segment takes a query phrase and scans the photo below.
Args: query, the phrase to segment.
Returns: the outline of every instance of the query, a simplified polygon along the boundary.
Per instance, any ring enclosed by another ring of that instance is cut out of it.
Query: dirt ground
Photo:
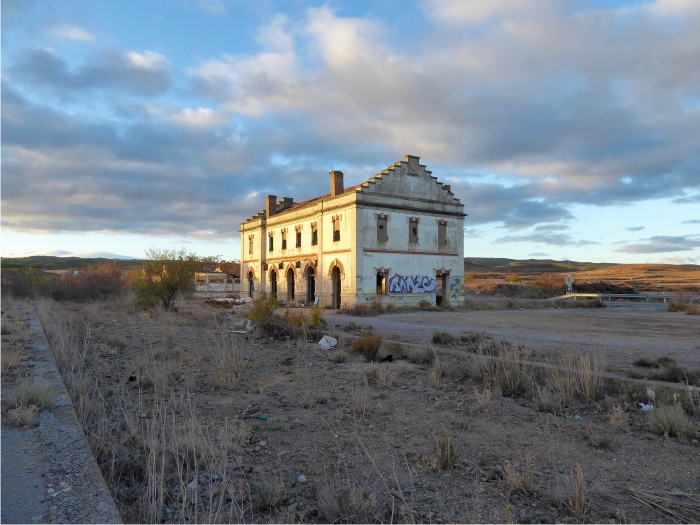
[[[78,347],[70,369],[82,383],[71,388],[89,409],[85,429],[126,522],[410,522],[439,523],[516,522],[521,523],[660,523],[700,517],[686,502],[700,499],[700,446],[697,439],[680,440],[650,433],[633,393],[611,393],[595,403],[572,405],[558,415],[536,411],[528,397],[497,397],[480,380],[459,372],[464,363],[458,359],[437,365],[400,360],[372,365],[346,347],[327,351],[303,340],[278,341],[225,331],[242,326],[244,310],[223,311],[191,301],[179,303],[178,312],[138,312],[125,302],[78,305],[45,303],[37,308],[51,344]],[[452,332],[487,331],[496,337],[550,351],[606,348],[612,368],[628,366],[635,355],[663,353],[687,365],[699,364],[700,318],[659,312],[598,309],[513,311],[417,312],[366,318],[326,315],[329,331],[337,334],[351,322],[404,341],[427,342],[437,327]],[[625,490],[643,491],[660,506],[643,505]],[[661,509],[675,507],[676,516]],[[613,407],[619,419],[613,427]]]
[[[485,332],[497,339],[533,348],[545,354],[560,354],[564,352],[592,352],[597,349],[605,350],[607,357],[608,371],[626,373],[638,357],[655,357],[666,355],[675,359],[680,366],[700,370],[700,317],[668,312],[665,305],[630,304],[629,306],[613,306],[602,308],[532,309],[462,310],[439,312],[411,312],[373,317],[359,317],[337,314],[328,315],[328,319],[338,331],[351,322],[363,327],[370,326],[383,336],[406,342],[429,345],[435,330],[447,332],[457,337],[470,332]]]

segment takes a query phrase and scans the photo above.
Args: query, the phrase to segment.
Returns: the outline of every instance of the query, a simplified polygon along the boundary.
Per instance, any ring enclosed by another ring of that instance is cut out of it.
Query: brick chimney
[[[277,203],[276,205],[277,196],[272,195],[268,195],[266,198],[266,203],[267,217],[270,217],[276,214],[277,210]]]
[[[334,171],[329,172],[331,187],[331,196],[336,196],[342,194],[344,191],[343,172],[339,171],[334,170]]]

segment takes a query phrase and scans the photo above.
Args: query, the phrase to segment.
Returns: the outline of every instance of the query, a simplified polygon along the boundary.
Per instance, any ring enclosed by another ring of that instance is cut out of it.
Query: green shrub
[[[279,308],[280,304],[278,300],[272,295],[262,292],[258,298],[253,303],[248,312],[248,319],[255,325],[261,324],[271,318],[275,311]]]
[[[650,430],[655,433],[662,435],[666,434],[670,436],[674,436],[685,439],[691,436],[700,429],[700,426],[695,424],[689,419],[681,405],[676,403],[676,404],[658,407],[649,412],[647,422]]]
[[[184,249],[177,251],[151,247],[146,252],[147,262],[131,271],[132,287],[136,295],[136,302],[138,307],[151,307],[160,303],[166,309],[170,309],[174,304],[175,299],[179,293],[190,291],[195,287],[193,277],[199,263],[196,255],[188,252]]]

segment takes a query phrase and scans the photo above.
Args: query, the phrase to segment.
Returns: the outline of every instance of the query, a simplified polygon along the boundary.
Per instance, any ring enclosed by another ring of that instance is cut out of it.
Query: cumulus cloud
[[[60,24],[53,27],[51,31],[51,34],[56,37],[62,39],[79,41],[90,42],[95,42],[95,36],[90,32],[84,28],[79,26],[67,24]]]
[[[35,88],[50,90],[62,96],[70,96],[70,92],[88,89],[126,89],[144,95],[154,95],[167,91],[171,85],[171,62],[163,55],[154,51],[134,52],[124,52],[117,50],[105,50],[91,57],[73,72],[67,62],[53,51],[46,49],[30,49],[21,53],[16,63],[9,68],[10,76],[21,82],[30,84]]]
[[[508,231],[498,242],[535,242],[558,246],[581,246],[590,243],[564,231],[574,222],[571,203],[609,206],[665,196],[687,204],[700,199],[700,121],[698,117],[700,12],[693,1],[661,0],[614,9],[591,9],[582,4],[521,0],[488,2],[433,0],[420,4],[433,25],[406,46],[376,19],[344,16],[327,7],[309,8],[300,15],[274,15],[253,33],[260,48],[243,54],[227,49],[177,70],[166,56],[154,50],[102,49],[76,64],[56,51],[39,47],[19,49],[3,60],[3,221],[25,231],[88,231],[175,232],[195,236],[238,237],[234,223],[260,210],[265,192],[302,199],[328,192],[327,171],[343,168],[348,183],[360,182],[407,153],[416,154],[463,200],[470,225],[497,223]],[[628,253],[656,253],[685,244],[651,240],[622,248]],[[95,91],[109,101],[99,116],[82,98]],[[222,1],[205,0],[197,5],[213,12],[226,10]],[[40,103],[47,91],[68,105]],[[186,102],[167,97],[185,92]]]
[[[628,245],[617,250],[617,251],[632,254],[644,254],[687,251],[700,247],[700,237],[694,236],[654,236],[641,243]]]

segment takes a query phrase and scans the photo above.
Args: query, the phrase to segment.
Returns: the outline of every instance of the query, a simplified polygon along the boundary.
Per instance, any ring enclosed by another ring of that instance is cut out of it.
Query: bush
[[[26,408],[33,406],[39,411],[50,409],[54,404],[56,399],[52,390],[46,386],[34,383],[22,383],[10,393],[8,400],[12,406]]]
[[[512,273],[514,274],[509,274],[507,277],[507,281],[510,283],[518,283],[522,282],[523,279],[517,274],[516,274]]]
[[[273,313],[280,307],[279,301],[272,295],[262,292],[257,300],[255,300],[249,310],[247,318],[254,324],[258,325],[263,323],[272,317]]]
[[[700,426],[696,425],[688,418],[682,406],[677,403],[670,406],[665,406],[657,407],[648,414],[647,424],[652,432],[662,435],[674,436],[685,439],[691,436],[700,429]]]
[[[679,290],[676,294],[674,298],[669,302],[668,309],[669,312],[685,312],[688,306],[686,305],[684,296],[682,291]]]
[[[369,362],[373,362],[377,360],[377,356],[382,342],[380,337],[374,334],[370,334],[357,338],[352,344],[353,350],[362,355]]]
[[[147,262],[131,271],[132,286],[136,295],[137,306],[144,307],[151,307],[160,303],[166,309],[170,309],[174,304],[175,299],[179,293],[190,291],[194,288],[193,275],[199,263],[196,255],[183,249],[177,251],[151,247],[146,252]]]
[[[322,308],[318,305],[315,304],[311,306],[311,327],[321,327],[325,325],[325,321],[323,315]]]
[[[408,351],[408,357],[409,361],[414,363],[421,364],[431,360],[432,354],[426,348],[416,347],[410,347]]]
[[[442,332],[435,329],[432,339],[432,343],[445,345],[449,345],[455,343],[455,338],[453,335],[446,332]]]

